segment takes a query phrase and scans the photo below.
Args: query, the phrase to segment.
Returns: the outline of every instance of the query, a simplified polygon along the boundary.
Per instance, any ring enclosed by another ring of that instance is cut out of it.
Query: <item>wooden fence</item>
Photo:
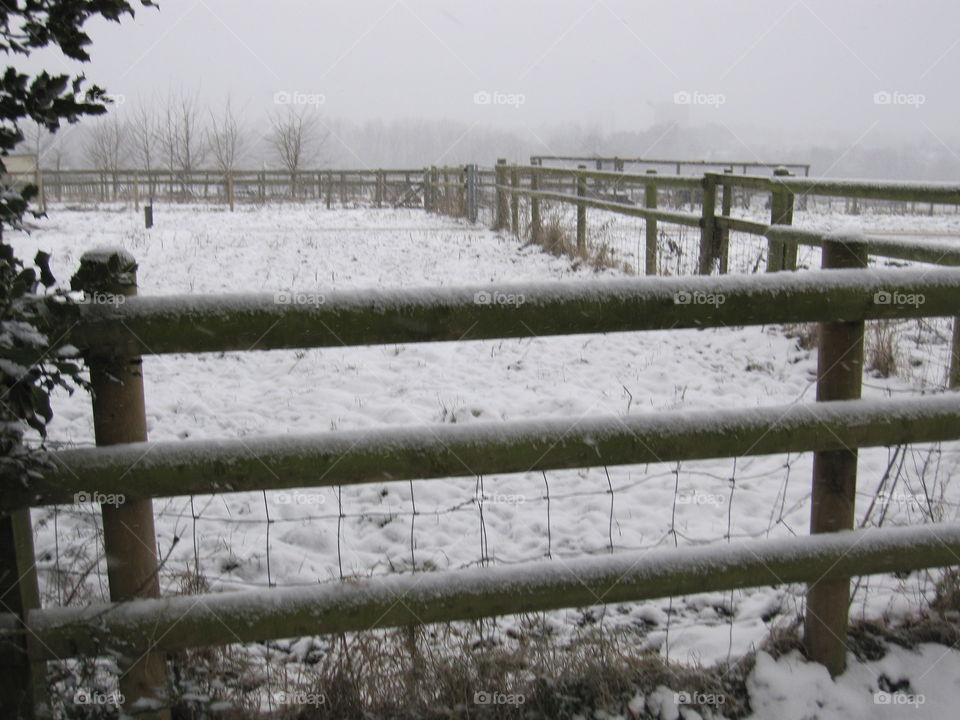
[[[697,592],[793,582],[809,583],[805,637],[809,654],[836,674],[843,669],[850,576],[953,565],[960,550],[960,528],[949,526],[835,533],[852,528],[857,448],[960,439],[960,404],[954,394],[897,401],[860,401],[864,326],[866,320],[955,316],[960,305],[960,269],[864,270],[870,254],[940,265],[960,265],[960,249],[875,238],[842,238],[790,227],[796,197],[808,194],[900,201],[960,204],[960,186],[874,183],[708,173],[698,178],[500,164],[491,170],[468,167],[358,174],[351,179],[386,205],[413,191],[428,211],[475,219],[486,202],[497,227],[521,234],[521,197],[528,200],[530,234],[540,232],[540,203],[561,202],[577,207],[577,244],[585,243],[588,207],[645,219],[649,275],[655,274],[657,222],[700,228],[699,277],[652,277],[614,281],[327,294],[322,303],[282,304],[273,295],[136,297],[135,262],[122,252],[85,255],[75,281],[89,293],[126,296],[124,302],[83,305],[79,323],[48,328],[81,351],[92,373],[97,448],[50,453],[51,469],[38,478],[8,478],[0,502],[0,594],[5,598],[0,633],[6,651],[0,659],[0,708],[11,716],[46,715],[44,662],[79,656],[109,655],[120,659],[122,692],[130,703],[163,694],[164,653],[174,649],[496,615]],[[152,499],[188,494],[275,489],[330,485],[738,456],[814,451],[812,537],[569,563],[442,573],[304,590],[238,593],[159,600]],[[195,353],[463,340],[800,322],[821,322],[817,403],[787,407],[477,426],[411,429],[211,442],[147,443],[140,357],[145,354]],[[29,507],[73,502],[81,492],[126,497],[123,505],[102,507],[111,602],[84,608],[40,608]],[[766,237],[768,274],[744,277],[725,274],[731,231]],[[735,187],[771,194],[771,224],[732,217],[730,198]],[[798,244],[822,247],[822,272],[792,273]],[[658,207],[663,192],[700,193],[700,214]],[[338,203],[352,180],[332,171],[315,185],[319,196]],[[483,302],[490,291],[525,296],[520,306]],[[955,322],[951,386],[960,385],[960,347]],[[877,300],[905,292],[924,295],[922,305]],[[626,190],[642,193],[642,206],[625,201]],[[691,297],[723,297],[722,304],[690,302]],[[290,191],[300,179],[276,179]]]
[[[836,520],[830,527],[813,525],[813,532],[844,529],[852,514],[857,448],[960,439],[960,403],[954,394],[895,401],[858,401],[861,359],[849,349],[862,346],[863,322],[870,319],[952,316],[960,303],[960,269],[862,271],[866,248],[856,240],[817,236],[826,265],[845,269],[738,277],[642,278],[617,281],[328,294],[322,303],[282,304],[273,295],[136,297],[135,263],[123,251],[84,255],[76,281],[90,292],[128,295],[123,303],[87,304],[66,337],[86,358],[95,387],[96,448],[51,452],[51,469],[35,479],[7,478],[0,504],[8,519],[0,545],[7,613],[0,615],[0,636],[5,645],[0,703],[9,716],[45,716],[44,662],[79,656],[110,655],[122,668],[121,689],[129,704],[155,699],[163,706],[164,652],[181,648],[452,620],[715,590],[794,582],[811,584],[806,638],[810,653],[836,673],[843,669],[849,576],[950,565],[960,552],[960,528],[953,526],[850,532],[785,541],[764,541],[559,564],[537,563],[516,568],[439,573],[309,589],[158,599],[151,501],[158,497],[384,481],[814,451],[815,515]],[[145,443],[141,355],[192,353],[440,341],[786,323],[823,322],[817,403],[774,408],[424,428],[205,442]],[[125,496],[124,504],[103,508],[111,602],[82,608],[39,608],[28,507],[73,502],[82,493]],[[876,302],[877,295],[908,290],[925,296],[921,305]],[[484,302],[489,290],[525,296],[520,306]],[[685,296],[723,297],[717,305],[684,302]]]

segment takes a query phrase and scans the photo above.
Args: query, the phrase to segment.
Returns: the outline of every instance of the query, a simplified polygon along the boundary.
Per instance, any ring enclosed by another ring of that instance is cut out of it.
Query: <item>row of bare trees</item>
[[[313,106],[282,105],[268,115],[267,128],[253,128],[229,96],[218,110],[204,107],[198,95],[170,93],[161,103],[117,104],[104,116],[69,129],[56,143],[40,128],[27,133],[23,151],[37,154],[42,167],[60,169],[67,166],[92,168],[111,175],[121,169],[158,170],[189,176],[197,170],[212,169],[224,174],[234,170],[254,168],[262,163],[292,173],[318,164],[326,136],[321,118]]]

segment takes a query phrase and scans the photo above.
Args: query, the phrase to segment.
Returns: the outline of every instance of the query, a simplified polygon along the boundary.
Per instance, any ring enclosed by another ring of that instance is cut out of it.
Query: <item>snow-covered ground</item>
[[[555,560],[593,553],[807,533],[812,456],[805,454],[471,478],[157,500],[157,530],[167,591],[176,590],[186,568],[198,565],[215,591],[315,584],[347,577],[540,559],[550,553]],[[665,409],[754,407],[814,400],[815,352],[801,349],[779,326],[309,350],[144,358],[149,439],[167,441],[432,424],[650,413]],[[106,245],[123,247],[137,257],[141,295],[426,286],[560,279],[574,283],[597,275],[487,230],[414,210],[327,210],[317,206],[279,205],[257,208],[156,207],[156,227],[144,231],[139,214],[119,208],[80,212],[54,208],[32,233],[13,242],[23,256],[47,249],[57,278],[66,283],[85,249]],[[549,614],[558,630],[596,621],[631,628],[641,643],[661,649],[671,660],[710,663],[746,652],[765,637],[771,625],[797,615],[803,588],[759,588],[616,607],[585,614],[577,609]],[[957,445],[861,451],[858,520],[891,524],[957,518]],[[939,653],[926,647],[918,657],[898,649],[877,665],[857,665],[835,686],[795,658],[760,663],[754,676],[757,717],[868,717],[874,707],[868,679],[882,663],[898,663],[908,675]],[[34,515],[47,603],[62,602],[81,581],[74,598],[106,596],[105,566],[96,559],[97,507],[39,508]],[[865,398],[941,388],[949,351],[943,323],[903,323],[899,343],[906,370],[900,378],[866,378]],[[925,573],[905,578],[872,578],[858,586],[854,614],[902,613],[920,605],[933,589]],[[88,396],[57,397],[50,439],[55,446],[93,444],[93,424]],[[956,232],[959,218],[873,216],[862,220],[865,230],[897,232],[922,226],[933,234]],[[590,213],[591,227],[608,229],[614,247],[625,261],[641,236],[603,213]],[[781,711],[778,698],[795,684],[802,679],[824,703],[803,713]],[[798,226],[834,227],[843,217],[798,213]],[[940,659],[930,677],[958,677],[959,653]],[[931,717],[937,690],[931,683],[927,702],[908,717]],[[871,503],[889,465],[886,495],[875,507]]]

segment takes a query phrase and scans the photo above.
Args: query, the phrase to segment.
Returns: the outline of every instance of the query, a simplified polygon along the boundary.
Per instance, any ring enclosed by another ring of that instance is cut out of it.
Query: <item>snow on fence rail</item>
[[[806,636],[810,654],[835,673],[843,669],[850,575],[947,565],[960,553],[960,529],[939,527],[680,551],[643,558],[615,558],[595,566],[588,596],[577,577],[548,564],[512,570],[457,573],[261,595],[203,595],[182,600],[147,600],[159,595],[151,497],[169,494],[303,486],[327,471],[326,484],[596,465],[814,449],[813,530],[824,533],[851,528],[858,446],[960,439],[960,402],[955,395],[900,401],[860,402],[864,319],[952,315],[960,303],[960,271],[952,269],[865,271],[867,244],[859,238],[822,237],[824,263],[828,271],[757,276],[638,279],[608,282],[338,294],[299,304],[267,296],[137,298],[134,260],[123,253],[98,252],[86,254],[75,280],[85,291],[128,295],[124,303],[88,304],[67,336],[90,364],[97,444],[117,447],[51,453],[53,470],[4,495],[11,521],[0,541],[6,566],[0,578],[10,612],[0,618],[9,652],[0,686],[0,703],[21,708],[42,706],[42,662],[80,653],[116,655],[124,672],[120,688],[130,703],[162,695],[165,674],[161,649],[411,623],[411,614],[396,607],[380,616],[407,589],[421,619],[443,620],[782,582],[810,582]],[[146,440],[140,357],[145,354],[436,341],[809,321],[822,321],[817,401],[837,400],[784,408],[545,423],[512,423],[494,427],[382,431],[365,439],[347,433],[242,442],[137,444]],[[112,604],[82,609],[39,609],[29,512],[23,506],[60,501],[90,484],[128,494],[130,501],[118,507],[102,506]],[[881,302],[878,293],[923,293],[923,304]],[[508,305],[490,301],[492,292],[515,292],[525,297]],[[519,572],[525,577],[521,588],[500,587]],[[231,622],[234,636],[213,615],[222,609]],[[263,474],[264,457],[276,469]],[[691,302],[696,293],[715,301]]]
[[[136,656],[144,646],[166,651],[275,638],[347,632],[567,608],[750,587],[848,578],[853,575],[902,572],[951,565],[960,553],[960,524],[936,524],[882,530],[872,529],[777,540],[739,541],[731,545],[624,553],[607,557],[526,563],[507,568],[490,568],[394,576],[356,583],[264,592],[242,592],[132,601],[121,606],[106,604],[32,611],[27,621],[38,661],[113,653]],[[8,641],[23,633],[13,616],[0,616],[0,637]]]

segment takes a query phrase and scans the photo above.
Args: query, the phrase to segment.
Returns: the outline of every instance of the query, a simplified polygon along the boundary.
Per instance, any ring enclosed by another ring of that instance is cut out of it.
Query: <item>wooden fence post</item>
[[[0,516],[0,610],[17,615],[23,623],[29,611],[40,607],[39,592],[33,541],[33,532],[29,509],[21,509]],[[4,642],[0,656],[0,716],[8,718],[52,717],[47,701],[45,662],[31,662],[28,654],[30,639],[28,632],[20,640]]]
[[[646,244],[645,263],[645,274],[653,276],[657,274],[658,229],[656,219],[648,217],[645,221]],[[654,169],[647,169],[646,174],[651,177],[644,187],[644,206],[648,209],[656,209],[658,205],[658,193],[654,177],[658,172]]]
[[[432,212],[430,184],[431,178],[430,167],[424,169],[422,186],[423,190],[423,205],[425,212],[429,213]]]
[[[229,169],[226,173],[226,193],[230,211],[233,212],[235,209],[234,186],[233,171]]]
[[[530,231],[531,240],[536,243],[540,241],[542,233],[541,202],[539,197],[533,195],[530,199],[531,220]],[[530,170],[530,187],[532,191],[539,192],[540,188],[540,173],[535,169]]]
[[[473,164],[466,165],[466,212],[468,221],[472,223],[476,223],[478,218],[477,188],[477,166]]]
[[[332,208],[333,202],[333,196],[334,190],[332,173],[328,171],[326,174],[326,197],[325,195],[326,207],[328,210]]]
[[[719,251],[720,258],[719,263],[719,271],[722,276],[728,273],[729,251],[729,239],[730,233],[729,228],[720,228]],[[731,215],[732,207],[733,185],[726,181],[722,186],[721,199],[721,215],[727,217]],[[733,173],[733,168],[726,168],[723,173],[729,175]]]
[[[952,389],[960,388],[960,316],[953,318],[952,351],[948,382],[948,387]]]
[[[114,503],[101,503],[104,543],[111,601],[120,602],[134,598],[159,597],[158,565],[152,500],[125,501],[121,496],[111,497]],[[147,437],[141,357],[103,357],[92,352],[87,360],[93,397],[93,413],[96,444],[100,446],[146,441]],[[122,250],[91,251],[82,256],[79,270],[72,280],[72,286],[103,302],[121,303],[124,297],[137,295],[136,264],[133,257]],[[167,680],[164,655],[141,648],[142,655],[122,659],[120,664],[124,671],[119,684],[126,708],[139,700],[166,703]],[[161,711],[148,717],[169,719],[169,711]],[[95,502],[98,488],[89,488]]]
[[[347,200],[347,193],[346,174],[343,172],[341,172],[339,177],[340,193],[340,201],[341,207],[345,207]]]
[[[767,271],[772,272],[784,270],[796,270],[798,246],[794,244],[787,244],[780,242],[769,241]],[[786,225],[792,225],[794,205],[794,195],[790,192],[776,187],[775,180],[771,193],[771,224]],[[774,170],[774,177],[785,177],[793,175],[787,168],[779,167]]]
[[[511,170],[511,186],[514,190],[511,194],[511,230],[513,235],[519,238],[520,234],[519,209],[520,203],[520,197],[518,192],[520,184],[519,166],[514,166]]]
[[[496,210],[495,215],[494,230],[501,230],[507,228],[508,218],[508,205],[507,192],[502,188],[506,185],[507,177],[507,172],[506,159],[499,158],[495,170],[495,186]]]
[[[578,201],[577,208],[577,223],[576,232],[577,254],[581,257],[586,257],[586,207],[584,203]],[[578,174],[576,180],[577,197],[585,197],[587,188],[586,179],[582,174]],[[577,169],[581,171],[586,169],[586,165],[580,164]]]
[[[826,666],[832,677],[842,673],[846,665],[848,612],[850,597],[849,578],[821,580],[807,588],[804,642],[809,659]],[[814,452],[810,533],[814,534],[846,530],[854,528],[858,451],[854,449]],[[817,401],[853,400],[861,397],[864,345],[864,321],[850,322],[826,322],[819,325]],[[829,269],[863,268],[867,266],[867,245],[863,242],[825,239],[822,252],[822,268]]]
[[[699,252],[698,272],[702,275],[710,275],[713,269],[714,261],[718,254],[716,230],[716,197],[717,179],[715,175],[706,173],[701,182],[703,190],[701,228],[701,236]]]

